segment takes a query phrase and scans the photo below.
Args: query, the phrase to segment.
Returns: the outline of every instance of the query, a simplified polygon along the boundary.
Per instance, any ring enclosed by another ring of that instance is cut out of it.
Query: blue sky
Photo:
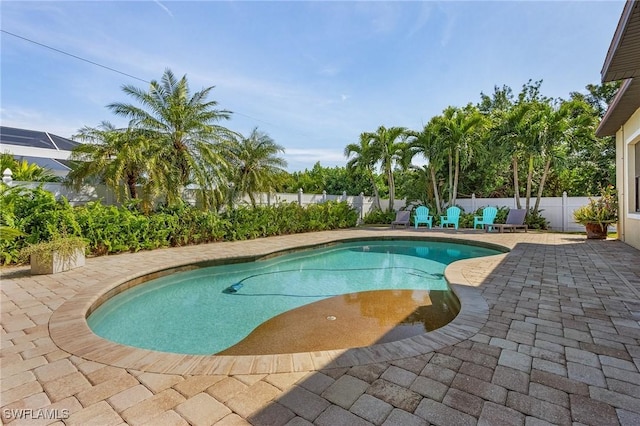
[[[178,76],[187,75],[192,91],[215,85],[211,98],[235,114],[223,125],[246,135],[256,126],[285,148],[290,172],[312,167],[317,160],[325,166],[344,165],[343,147],[358,140],[360,133],[384,126],[403,126],[417,130],[448,106],[479,102],[481,92],[491,93],[494,86],[510,85],[516,93],[529,79],[543,80],[543,95],[567,98],[572,91],[583,91],[586,84],[600,82],[600,70],[623,7],[624,1],[444,2],[278,2],[274,1],[248,2],[90,1],[68,2],[1,1],[2,29],[145,80],[159,79],[168,67]],[[1,40],[1,125],[48,131],[68,138],[84,125],[95,126],[104,120],[125,124],[105,107],[109,103],[131,101],[120,89],[125,83],[145,88],[145,83],[0,32]]]

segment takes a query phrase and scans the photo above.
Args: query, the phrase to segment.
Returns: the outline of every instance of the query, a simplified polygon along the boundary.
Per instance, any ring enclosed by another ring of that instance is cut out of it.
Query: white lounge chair
[[[411,212],[409,211],[398,211],[395,220],[391,222],[391,225],[392,229],[400,225],[404,226],[406,228],[409,226],[410,222],[410,216]]]

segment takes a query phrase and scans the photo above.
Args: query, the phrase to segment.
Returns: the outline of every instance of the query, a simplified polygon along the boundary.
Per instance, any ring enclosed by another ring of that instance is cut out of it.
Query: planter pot
[[[54,251],[51,257],[37,254],[31,255],[31,274],[35,275],[46,274],[53,274],[84,266],[85,262],[85,255],[83,249],[77,248],[72,256],[61,256],[58,252]]]
[[[585,225],[586,229],[587,239],[607,239],[608,226],[607,224],[593,223],[588,223]]]

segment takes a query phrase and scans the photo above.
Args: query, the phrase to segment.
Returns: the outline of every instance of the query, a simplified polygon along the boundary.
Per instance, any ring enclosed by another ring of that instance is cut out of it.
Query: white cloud
[[[333,163],[337,162],[344,163],[346,160],[342,151],[329,149],[310,149],[288,148],[285,151],[285,157],[294,161],[301,161],[312,164],[318,161],[322,163]]]
[[[54,111],[54,114],[43,113],[43,111],[34,109],[24,109],[12,107],[6,108],[3,107],[0,111],[2,126],[40,131],[45,131],[63,137],[69,138],[75,133],[84,125],[77,121],[69,120],[59,116]]]
[[[172,18],[174,17],[174,16],[170,9],[159,1],[160,0],[154,0],[155,3],[162,9]]]
[[[320,75],[332,77],[337,75],[340,73],[340,69],[338,67],[330,65],[325,65],[327,66],[322,67],[318,72]]]
[[[407,34],[407,38],[410,38],[421,31],[428,22],[431,17],[433,8],[433,4],[426,2],[420,2],[420,9],[419,13],[415,17],[415,21],[413,25],[409,29]]]

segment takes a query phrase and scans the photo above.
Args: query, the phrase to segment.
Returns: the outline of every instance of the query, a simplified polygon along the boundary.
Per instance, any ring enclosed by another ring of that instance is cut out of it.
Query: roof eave
[[[637,0],[626,1],[605,59],[601,73],[601,79],[603,83],[606,82],[620,80],[627,78],[640,77],[640,70],[635,66],[627,67],[629,57],[637,56],[639,49],[633,42],[624,42],[630,37],[629,33],[632,32],[635,36],[640,35],[638,21],[640,14],[640,2]]]
[[[613,136],[631,116],[634,112],[640,108],[640,79],[628,79],[623,82],[615,97],[608,108],[596,131],[596,136],[600,137]]]

